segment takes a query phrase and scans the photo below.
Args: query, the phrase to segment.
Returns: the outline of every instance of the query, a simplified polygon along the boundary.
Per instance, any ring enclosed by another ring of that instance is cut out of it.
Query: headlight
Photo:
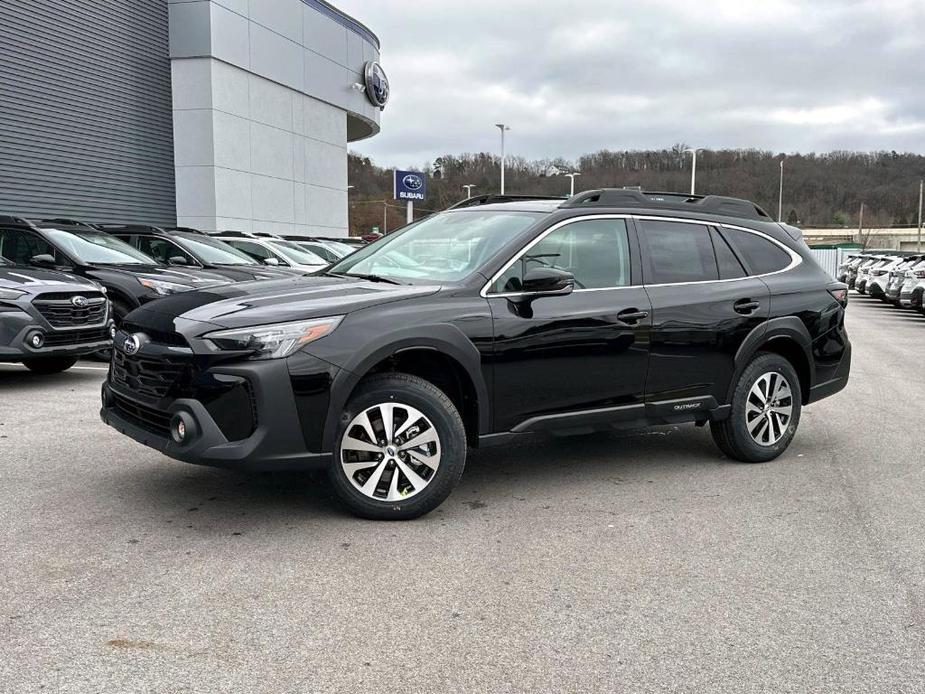
[[[6,289],[0,288],[0,300],[14,300],[18,299],[27,293],[22,291],[11,289]]]
[[[288,357],[305,345],[330,333],[338,326],[343,317],[337,316],[311,320],[218,331],[207,334],[203,337],[222,349],[252,351],[251,359],[258,360],[278,359]]]
[[[163,281],[143,278],[137,280],[144,286],[152,290],[159,295],[164,296],[175,293],[189,291],[194,288],[186,285]]]

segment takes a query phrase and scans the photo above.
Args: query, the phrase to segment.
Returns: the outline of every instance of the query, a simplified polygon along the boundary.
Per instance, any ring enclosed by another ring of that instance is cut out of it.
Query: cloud
[[[392,100],[382,116],[382,133],[352,147],[383,165],[419,165],[441,154],[499,149],[496,122],[510,123],[509,152],[529,158],[568,157],[602,149],[665,147],[680,141],[700,147],[752,147],[785,152],[838,149],[922,151],[925,132],[925,95],[919,89],[925,60],[925,3],[920,0],[701,0],[648,0],[644,3],[591,0],[548,2],[513,0],[431,0],[410,5],[406,0],[342,0],[338,6],[368,25],[382,39],[382,62],[392,82]]]

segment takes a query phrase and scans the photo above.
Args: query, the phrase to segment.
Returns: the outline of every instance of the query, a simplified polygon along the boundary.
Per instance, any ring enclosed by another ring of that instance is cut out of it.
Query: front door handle
[[[649,313],[648,311],[640,310],[633,308],[619,312],[617,315],[617,319],[622,322],[629,324],[633,324],[648,317]]]
[[[749,299],[742,299],[735,302],[734,309],[737,313],[748,315],[760,308],[760,303]]]

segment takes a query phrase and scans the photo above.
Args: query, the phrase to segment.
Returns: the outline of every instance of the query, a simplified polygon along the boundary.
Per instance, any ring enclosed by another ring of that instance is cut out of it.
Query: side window
[[[287,264],[283,259],[278,257],[270,251],[259,244],[247,241],[235,240],[226,241],[234,247],[255,259],[261,262],[269,258],[277,258],[281,266]]]
[[[722,234],[748,266],[751,275],[757,275],[766,274],[780,270],[788,266],[791,262],[791,256],[781,248],[764,237],[749,232],[723,227]]]
[[[710,231],[707,226],[689,223],[654,221],[649,220],[642,222],[640,239],[644,257],[644,279],[647,284],[661,284],[718,280],[719,276],[716,258],[710,236]]]
[[[716,256],[720,279],[731,279],[745,277],[747,274],[741,263],[727,243],[717,231],[715,228],[711,228],[710,233]]]
[[[69,264],[65,258],[50,244],[40,237],[34,234],[16,230],[2,230],[0,234],[0,253],[6,259],[18,264],[27,265],[34,256],[44,254],[50,255],[55,258],[55,263],[61,267]]]
[[[159,262],[163,264],[168,264],[171,257],[184,257],[189,264],[195,264],[195,260],[186,252],[181,248],[169,240],[157,237],[147,236],[139,236],[135,245],[142,252],[154,258]]]
[[[622,219],[600,219],[575,222],[566,225],[552,232],[524,253],[492,286],[492,293],[508,293],[521,291],[523,274],[534,267],[552,267],[573,273],[576,289],[589,289],[625,286],[630,283],[630,260],[626,222]]]

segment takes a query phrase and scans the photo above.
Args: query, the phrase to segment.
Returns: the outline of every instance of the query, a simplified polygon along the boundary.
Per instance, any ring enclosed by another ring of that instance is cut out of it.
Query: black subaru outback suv
[[[103,388],[102,420],[134,439],[188,463],[263,470],[326,466],[334,491],[352,512],[370,518],[411,518],[432,510],[447,497],[462,474],[467,447],[509,442],[536,432],[568,432],[692,421],[710,425],[716,444],[730,458],[748,462],[768,461],[785,452],[796,432],[802,407],[845,388],[850,366],[850,346],[845,329],[846,285],[834,281],[815,263],[798,230],[774,222],[757,205],[743,200],[605,189],[585,192],[564,201],[480,196],[387,236],[313,276],[192,292],[146,305],[128,315],[117,336],[109,378]]]

